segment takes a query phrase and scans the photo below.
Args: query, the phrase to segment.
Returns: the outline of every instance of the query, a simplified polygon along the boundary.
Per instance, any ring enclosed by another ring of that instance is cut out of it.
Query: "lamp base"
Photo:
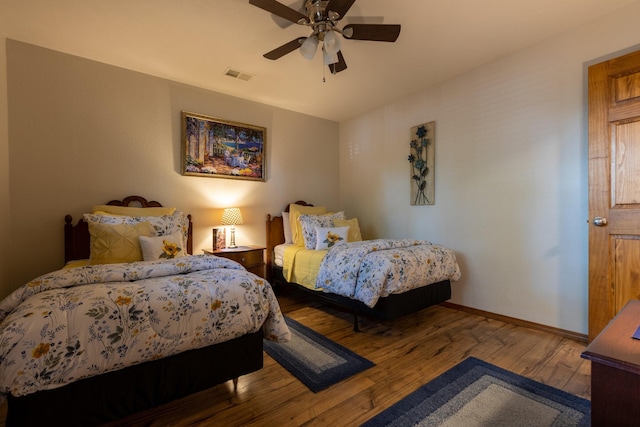
[[[234,249],[238,247],[237,246],[235,242],[235,227],[232,226],[231,228],[230,241],[228,248],[230,249]]]

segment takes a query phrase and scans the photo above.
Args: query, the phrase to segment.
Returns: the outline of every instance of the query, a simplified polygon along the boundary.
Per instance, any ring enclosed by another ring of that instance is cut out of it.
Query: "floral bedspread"
[[[455,281],[462,277],[453,250],[424,241],[413,240],[377,239],[332,246],[322,261],[315,286],[325,291],[360,300],[370,307],[374,307],[379,298],[395,293],[401,293],[416,288],[448,279]]]
[[[0,303],[0,402],[10,393],[18,397],[41,390],[57,388],[73,381],[143,362],[233,339],[242,335],[255,332],[262,328],[266,339],[281,342],[290,340],[290,333],[269,283],[247,271],[239,264],[227,259],[203,254],[169,260],[90,266],[59,270],[39,277],[15,291]]]

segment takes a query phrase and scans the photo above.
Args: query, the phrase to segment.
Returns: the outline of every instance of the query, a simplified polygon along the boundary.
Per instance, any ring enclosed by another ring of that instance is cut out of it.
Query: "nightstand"
[[[637,425],[640,409],[637,404],[640,386],[640,340],[632,338],[640,322],[640,301],[631,299],[586,348],[581,357],[591,361],[591,419],[594,426],[608,425],[613,426],[626,426]]]
[[[265,278],[265,269],[264,254],[265,248],[258,246],[239,246],[234,249],[225,248],[227,249],[209,250],[203,248],[203,252],[206,254],[218,256],[233,260],[243,265],[246,269],[262,278]]]

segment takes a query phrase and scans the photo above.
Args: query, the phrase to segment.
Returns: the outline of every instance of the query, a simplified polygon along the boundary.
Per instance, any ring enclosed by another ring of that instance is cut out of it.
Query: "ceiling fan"
[[[341,43],[337,33],[347,39],[392,42],[396,41],[400,33],[401,25],[377,24],[347,24],[342,29],[338,27],[338,23],[348,12],[356,0],[305,0],[305,7],[306,15],[275,0],[250,0],[249,3],[282,18],[297,24],[307,26],[312,29],[312,34],[307,37],[299,37],[263,55],[267,59],[276,60],[298,48],[303,57],[310,60],[314,57],[320,41],[322,42],[323,60],[333,74],[344,71],[347,67],[344,57],[341,51]]]

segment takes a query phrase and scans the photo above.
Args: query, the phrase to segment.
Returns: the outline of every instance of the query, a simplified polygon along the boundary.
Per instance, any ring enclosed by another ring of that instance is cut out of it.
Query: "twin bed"
[[[276,289],[280,287],[293,287],[317,299],[346,308],[354,315],[354,331],[359,331],[358,316],[364,315],[386,320],[396,318],[448,300],[451,296],[451,282],[460,279],[460,271],[453,250],[424,241],[383,239],[362,242],[357,218],[347,219],[343,212],[327,213],[325,207],[316,207],[303,201],[298,201],[287,206],[280,216],[267,215],[266,227],[268,279]],[[336,241],[348,241],[350,245],[338,245]]]
[[[283,342],[291,337],[270,285],[231,260],[207,255],[191,255],[191,220],[181,212],[136,196],[95,208],[74,226],[68,215],[65,227],[65,255],[68,267],[38,277],[15,291],[0,303],[0,397],[8,400],[7,426],[52,423],[62,425],[98,425],[187,395],[260,369],[263,364],[263,338]],[[132,250],[132,242],[138,244],[138,251]]]

